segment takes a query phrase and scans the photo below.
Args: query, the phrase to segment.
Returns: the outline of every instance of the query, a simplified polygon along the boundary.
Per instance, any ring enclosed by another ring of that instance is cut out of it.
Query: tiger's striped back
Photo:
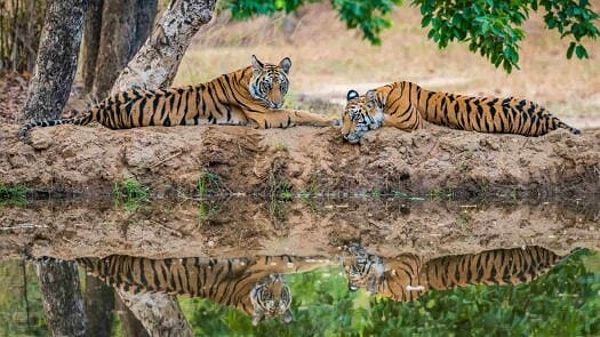
[[[563,258],[546,249],[538,246],[526,246],[528,247],[487,251],[477,254],[473,254],[442,257],[427,261],[423,269],[423,276],[427,281],[428,289],[443,290],[475,284],[492,285],[514,285],[531,281],[543,274],[556,265]]]

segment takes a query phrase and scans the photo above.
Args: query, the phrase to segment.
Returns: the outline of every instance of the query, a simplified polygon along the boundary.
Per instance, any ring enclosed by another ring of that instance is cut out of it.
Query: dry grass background
[[[176,79],[178,85],[206,81],[223,73],[248,65],[252,54],[273,63],[288,55],[293,62],[291,77],[290,105],[301,106],[307,97],[341,104],[349,88],[364,90],[395,80],[411,80],[431,89],[467,94],[527,97],[547,106],[552,112],[578,127],[600,127],[600,41],[587,41],[590,60],[567,60],[565,56],[568,42],[560,40],[558,32],[546,30],[540,17],[534,14],[525,26],[527,35],[520,51],[520,69],[509,75],[500,69],[496,69],[485,59],[468,51],[467,44],[454,44],[441,51],[426,36],[427,30],[420,28],[420,15],[418,9],[407,6],[401,7],[392,14],[394,26],[382,35],[383,45],[376,47],[363,40],[357,32],[346,29],[328,4],[316,4],[305,7],[298,15],[296,28],[286,31],[287,22],[282,15],[273,18],[261,17],[245,22],[231,22],[226,14],[218,16],[211,25],[199,33],[193,45],[185,56]],[[596,11],[600,10],[600,1],[594,1]],[[333,111],[340,110],[335,105]]]

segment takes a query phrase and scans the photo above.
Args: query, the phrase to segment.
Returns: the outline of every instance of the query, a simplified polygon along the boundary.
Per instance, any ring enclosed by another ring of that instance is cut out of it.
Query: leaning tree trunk
[[[200,27],[209,22],[212,18],[216,0],[171,0],[168,10],[164,12],[156,25],[150,38],[146,40],[145,44],[120,74],[112,89],[112,93],[126,90],[134,86],[145,87],[149,89],[165,87],[171,84],[175,76],[181,60],[193,37]],[[183,315],[175,297],[162,294],[150,294],[144,293],[134,295],[128,292],[118,291],[119,295],[152,337],[175,336],[193,336],[191,328]]]
[[[123,337],[149,337],[148,333],[144,327],[127,306],[121,299],[119,295],[115,293],[115,299],[117,311],[121,322]]]
[[[125,304],[144,327],[150,336],[155,337],[192,337],[193,335],[190,325],[185,318],[175,297],[164,294],[156,293],[152,294],[146,293],[132,294],[128,292],[117,290],[118,294]]]
[[[82,67],[82,79],[84,83],[85,92],[91,92],[94,82],[99,47],[100,43],[102,22],[102,12],[104,1],[102,0],[89,0],[89,4],[85,20],[85,29],[83,38]]]
[[[99,337],[110,337],[112,328],[112,313],[114,306],[114,293],[112,288],[108,286],[98,278],[91,275],[86,275],[86,286],[84,295],[85,301],[85,310],[88,321],[88,330],[90,336]]]
[[[73,262],[50,259],[43,261],[36,262],[36,270],[39,280],[39,284],[42,295],[44,309],[49,328],[54,336],[86,336],[86,317],[84,311],[83,301],[81,297],[78,270],[76,264]]]
[[[54,119],[59,117],[69,96],[76,69],[82,32],[82,27],[87,6],[87,0],[53,0],[49,5],[40,43],[34,74],[30,84],[28,97],[22,113],[25,118],[32,119]]]
[[[193,37],[200,27],[211,20],[216,0],[171,0],[168,10],[164,12],[154,29],[151,36],[140,50],[120,74],[111,90],[114,94],[134,86],[152,88],[161,88],[170,86],[176,74],[182,58]]]

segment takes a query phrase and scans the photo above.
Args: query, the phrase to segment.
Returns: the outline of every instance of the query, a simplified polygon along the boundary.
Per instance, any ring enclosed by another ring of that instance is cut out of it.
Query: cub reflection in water
[[[361,246],[357,244],[350,244],[344,248],[348,255],[343,258],[344,271],[348,280],[348,287],[352,292],[361,288],[365,289],[370,293],[402,302],[415,300],[430,290],[444,290],[478,284],[493,285],[517,284],[531,281],[544,273],[554,266],[563,258],[546,249],[536,246],[530,246],[523,248],[489,250],[476,254],[447,256],[426,260],[417,255],[411,254],[405,254],[392,258],[384,258],[370,254]]]
[[[328,260],[286,256],[218,259],[199,257],[164,259],[153,259],[137,257],[113,255],[105,258],[79,258],[75,260],[85,268],[87,272],[103,280],[108,284],[123,291],[132,293],[149,292],[160,292],[175,295],[188,295],[192,297],[202,297],[225,306],[234,307],[251,316],[254,326],[264,319],[278,317],[287,324],[294,320],[290,309],[292,298],[292,294],[282,274],[309,271],[329,264]]]

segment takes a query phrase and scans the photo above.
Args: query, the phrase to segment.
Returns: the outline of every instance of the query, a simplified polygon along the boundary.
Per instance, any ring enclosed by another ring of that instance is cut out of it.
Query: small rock
[[[47,149],[54,144],[54,140],[50,137],[44,133],[39,132],[37,133],[33,133],[30,138],[32,147],[37,150],[43,150]]]

